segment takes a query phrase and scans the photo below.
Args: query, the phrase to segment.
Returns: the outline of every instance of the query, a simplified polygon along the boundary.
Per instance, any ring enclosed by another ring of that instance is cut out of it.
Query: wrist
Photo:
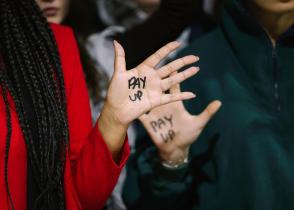
[[[115,115],[115,113],[105,104],[98,120],[99,130],[104,139],[104,140],[113,156],[114,161],[119,159],[120,152],[123,146],[127,131],[128,125],[124,124],[119,121]]]
[[[106,101],[105,101],[99,118],[100,118],[109,124],[109,126],[118,128],[122,128],[123,129],[128,128],[129,124],[128,123],[124,123],[117,115],[115,109]]]
[[[188,156],[183,159],[179,159],[175,161],[165,161],[161,160],[162,167],[163,165],[166,168],[173,169],[177,169],[182,167],[188,164],[189,160],[188,162]]]
[[[184,148],[186,149],[175,151],[174,151],[171,153],[170,154],[168,153],[159,152],[159,156],[161,164],[165,167],[168,168],[178,168],[184,165],[188,164],[189,148]]]

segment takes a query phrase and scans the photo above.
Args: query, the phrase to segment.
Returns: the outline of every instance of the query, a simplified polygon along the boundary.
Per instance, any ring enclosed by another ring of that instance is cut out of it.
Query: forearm
[[[98,120],[97,127],[96,129],[99,129],[100,132],[103,137],[106,144],[113,157],[114,161],[116,162],[120,160],[121,153],[126,137],[128,125],[125,125],[120,122],[106,104],[104,106],[100,116]]]
[[[107,145],[100,132],[95,127],[88,135],[84,145],[78,150],[75,148],[71,148],[70,153],[70,164],[66,165],[71,167],[70,171],[71,171],[78,197],[84,209],[101,209],[113,190],[121,171],[129,157],[130,149],[127,141],[124,141],[123,147],[120,153],[120,159],[116,163]],[[95,126],[98,127],[97,122]]]

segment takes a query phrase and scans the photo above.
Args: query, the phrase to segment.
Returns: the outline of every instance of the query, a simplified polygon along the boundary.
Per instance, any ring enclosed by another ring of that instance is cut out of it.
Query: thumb
[[[114,67],[114,73],[117,73],[126,71],[126,65],[125,56],[125,52],[122,46],[116,41],[112,42],[114,43],[115,56]]]
[[[216,101],[211,102],[202,113],[197,116],[197,120],[200,125],[201,128],[204,128],[209,121],[219,109],[221,107],[222,103],[220,101],[216,100]]]

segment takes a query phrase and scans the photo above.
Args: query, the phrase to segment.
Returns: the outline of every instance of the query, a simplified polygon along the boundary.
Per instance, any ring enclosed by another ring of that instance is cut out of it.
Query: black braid
[[[7,88],[4,83],[5,80],[4,80],[2,72],[4,71],[4,69],[2,65],[0,63],[0,80],[2,92],[2,96],[5,103],[5,109],[7,114],[6,118],[7,128],[6,145],[5,160],[5,169],[4,173],[6,186],[7,190],[7,195],[8,193],[9,200],[12,205],[12,209],[15,210],[12,199],[8,184],[8,172],[7,168],[9,156],[10,143],[12,131],[11,122],[11,114],[9,110],[9,106],[7,96]]]
[[[6,106],[7,124],[8,132],[6,138],[5,175],[7,176],[8,168],[7,164],[9,153],[11,134],[11,115],[8,104],[7,97],[7,90],[11,95],[15,104],[21,128],[23,132],[28,152],[28,157],[33,169],[33,174],[41,193],[38,198],[36,204],[36,209],[52,209],[52,203],[57,204],[59,210],[65,210],[65,205],[63,183],[64,166],[66,153],[69,142],[68,125],[67,118],[64,79],[56,42],[52,32],[41,12],[33,0],[0,0],[0,57],[3,57],[4,64],[0,74],[0,80],[3,97]],[[24,81],[33,105],[33,110],[36,116],[38,147],[34,141],[31,128],[28,122],[28,114],[24,107],[24,94],[20,84],[21,80]],[[10,194],[7,178],[6,176],[6,187],[10,201],[13,207],[13,199]]]

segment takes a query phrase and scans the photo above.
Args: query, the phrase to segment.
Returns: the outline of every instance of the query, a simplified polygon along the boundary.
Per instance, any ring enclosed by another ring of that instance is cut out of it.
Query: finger
[[[163,94],[161,97],[160,104],[158,105],[162,105],[178,101],[187,100],[197,97],[196,96],[194,93],[190,92],[180,92],[182,93],[168,94]]]
[[[149,120],[153,117],[153,113],[152,115],[151,111],[148,112],[143,114],[139,117],[139,120],[143,123]]]
[[[175,84],[177,85],[174,85],[171,87],[169,92],[172,94],[176,93],[180,93],[181,91],[180,85],[179,84]]]
[[[140,116],[139,119],[142,123],[146,121],[148,116],[147,114],[144,114]]]
[[[125,52],[122,46],[116,41],[114,41],[115,56],[115,60],[114,65],[115,73],[122,72],[126,71],[126,65],[125,56]]]
[[[180,69],[187,65],[194,63],[199,60],[199,57],[193,55],[189,55],[189,56],[184,57],[176,60],[164,66],[157,71],[160,78],[165,78],[171,74],[171,73]]]
[[[169,90],[170,95],[171,94],[176,93],[180,93],[181,91],[180,84],[175,84],[177,85],[173,85]],[[171,72],[170,76],[173,76],[177,74],[177,71],[176,71],[172,73]]]
[[[164,47],[161,48],[145,60],[143,63],[144,64],[152,68],[153,68],[158,64],[172,52],[176,50],[179,46],[180,48],[180,43],[176,41],[166,44]]]
[[[199,70],[199,67],[192,67],[180,73],[178,73],[175,75],[167,78],[161,81],[161,87],[162,91],[165,91],[169,89],[173,86],[180,83],[185,80],[191,77],[196,74]]]
[[[206,125],[209,121],[219,109],[221,107],[222,103],[220,101],[216,100],[216,101],[211,102],[201,114],[197,116],[198,124],[199,122],[201,127],[205,127]]]

